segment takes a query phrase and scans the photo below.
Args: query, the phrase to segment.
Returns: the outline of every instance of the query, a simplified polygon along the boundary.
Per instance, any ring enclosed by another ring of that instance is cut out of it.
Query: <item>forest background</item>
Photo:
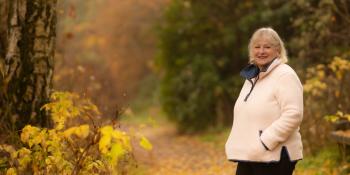
[[[78,94],[83,98],[90,98],[99,110],[94,119],[100,123],[110,123],[116,131],[125,131],[136,138],[144,138],[142,147],[149,151],[143,150],[131,140],[132,150],[121,145],[121,157],[114,158],[107,154],[108,163],[122,170],[117,173],[126,174],[233,174],[236,165],[226,161],[224,155],[224,145],[232,123],[232,109],[243,82],[238,72],[247,64],[248,58],[247,47],[251,34],[259,27],[272,27],[278,32],[286,45],[290,64],[297,72],[304,86],[304,119],[300,129],[303,139],[305,159],[298,163],[296,174],[349,174],[350,170],[345,144],[338,144],[331,134],[337,129],[342,129],[341,136],[347,139],[347,122],[350,117],[350,2],[346,0],[269,0],[261,1],[253,0],[223,1],[199,0],[154,0],[150,1],[130,0],[58,0],[56,9],[57,17],[53,76],[50,91],[63,91]],[[1,0],[1,61],[4,66],[7,47],[5,40],[8,33],[6,13],[6,0]],[[20,143],[16,130],[8,130],[8,125],[2,124],[2,128],[10,132],[2,132],[3,143],[17,145],[13,148],[28,147],[29,143]],[[103,166],[75,163],[67,172],[80,174],[74,165],[92,166],[81,171],[109,173]],[[1,161],[2,172],[10,173],[9,168],[19,174],[24,170],[11,159]],[[25,156],[16,156],[17,162],[21,162]],[[2,121],[12,122],[12,118],[3,117]],[[33,168],[27,160],[26,170]],[[70,123],[82,123],[83,118]],[[63,167],[56,167],[55,171],[63,171]],[[131,158],[123,153],[130,152]],[[30,156],[34,152],[30,146]],[[88,133],[97,133],[97,129]],[[108,149],[112,153],[113,145]],[[69,156],[80,156],[75,153]],[[85,129],[81,126],[79,132]]]

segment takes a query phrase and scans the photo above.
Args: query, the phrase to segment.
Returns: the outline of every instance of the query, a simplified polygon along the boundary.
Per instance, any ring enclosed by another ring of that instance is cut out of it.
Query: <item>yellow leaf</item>
[[[116,143],[112,144],[112,145],[110,153],[112,158],[112,163],[115,164],[117,163],[119,157],[123,156],[126,152],[126,151],[120,143]]]
[[[99,142],[99,150],[102,152],[100,153],[106,154],[108,151],[109,146],[111,142],[111,136],[109,135],[106,135],[102,136]]]
[[[76,127],[72,127],[68,129],[63,132],[64,137],[68,138],[69,137],[73,134],[76,129]]]
[[[83,139],[87,137],[89,134],[89,125],[85,124],[86,125],[81,125],[76,127],[72,127],[64,131],[63,134],[66,138],[70,137],[73,133],[74,134],[78,137]]]
[[[89,135],[89,130],[90,132],[89,127],[89,125],[82,125],[78,127],[75,133],[77,136],[84,139],[85,138]]]
[[[339,115],[337,116],[343,117],[343,115],[344,115],[342,111],[337,111],[336,115]]]
[[[32,137],[38,134],[40,130],[39,128],[31,126],[32,125],[26,125],[22,130],[21,137],[21,141],[25,143],[27,143],[31,137]]]
[[[14,168],[10,168],[6,171],[6,175],[17,175],[17,173],[15,169]]]
[[[12,153],[16,151],[14,147],[10,145],[2,144],[4,145],[0,145],[0,150],[3,150],[11,154]]]
[[[349,122],[350,120],[350,114],[346,114],[345,117]]]
[[[122,139],[127,136],[126,135],[124,132],[123,132],[116,130],[111,133],[113,137],[113,138],[118,139]]]
[[[148,140],[146,137],[142,136],[139,145],[140,143],[140,146],[146,150],[152,150],[153,146],[152,145]]]
[[[31,154],[31,150],[28,149],[24,147],[18,150],[18,152],[19,156],[22,157],[27,156]]]
[[[113,130],[112,126],[107,125],[107,126],[102,127],[100,130],[103,136],[104,135],[111,135],[113,131]]]

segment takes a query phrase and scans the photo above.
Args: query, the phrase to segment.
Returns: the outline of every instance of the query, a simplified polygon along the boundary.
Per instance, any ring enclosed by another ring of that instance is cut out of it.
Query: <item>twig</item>
[[[341,11],[338,7],[335,2],[334,2],[332,6],[333,6],[333,8],[337,14],[338,14],[348,23],[350,23],[350,15],[347,14],[349,13],[345,14],[342,12]],[[346,11],[347,11],[347,7],[346,6]],[[346,5],[347,4],[344,5],[345,7]]]

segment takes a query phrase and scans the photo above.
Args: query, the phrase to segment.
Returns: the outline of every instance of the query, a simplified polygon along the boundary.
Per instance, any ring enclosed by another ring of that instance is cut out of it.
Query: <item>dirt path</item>
[[[174,127],[165,125],[163,125],[156,128],[147,128],[142,131],[145,136],[152,142],[154,148],[151,152],[147,152],[139,148],[135,147],[135,156],[140,167],[144,167],[145,171],[139,174],[152,175],[233,175],[235,170],[235,164],[226,160],[223,147],[215,147],[213,143],[200,141],[198,137],[190,136],[178,136]]]

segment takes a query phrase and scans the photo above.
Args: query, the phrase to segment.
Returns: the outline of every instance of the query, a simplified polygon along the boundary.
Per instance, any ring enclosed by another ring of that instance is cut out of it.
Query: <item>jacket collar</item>
[[[279,58],[275,58],[269,65],[268,64],[266,68],[263,68],[262,72],[261,70],[259,75],[260,79],[261,79],[266,76],[275,68],[279,65],[281,64],[281,60]]]
[[[254,64],[250,64],[245,67],[240,73],[241,76],[248,80],[257,77],[259,74],[259,77],[260,79],[264,77],[270,73],[274,68],[281,64],[281,62],[279,58],[275,58],[275,59],[265,66],[260,71],[259,67]]]

